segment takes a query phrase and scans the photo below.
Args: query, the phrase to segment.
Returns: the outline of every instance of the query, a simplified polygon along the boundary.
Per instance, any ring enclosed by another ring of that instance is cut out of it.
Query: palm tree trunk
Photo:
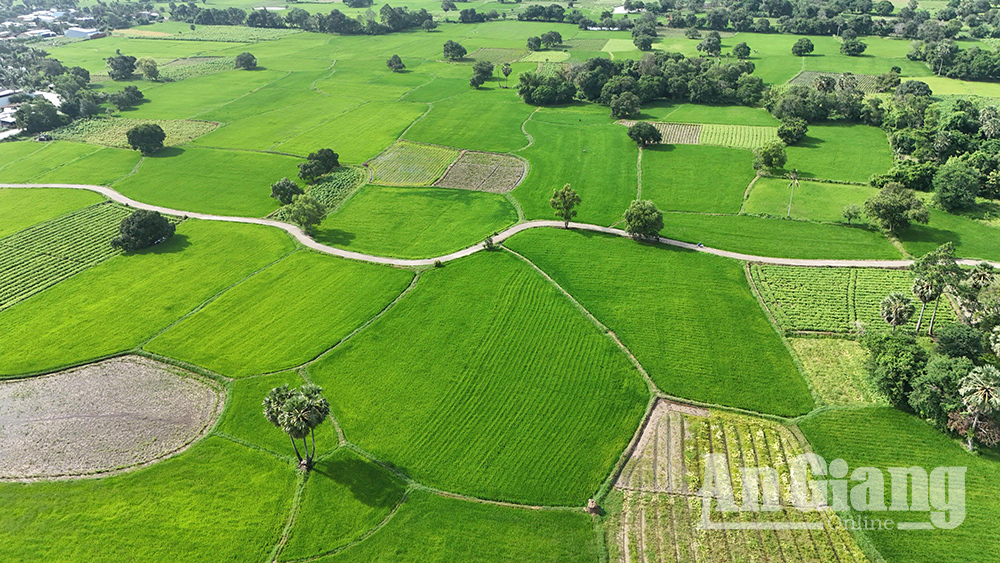
[[[932,336],[934,324],[939,303],[941,296],[939,295],[935,301],[935,305],[929,325],[928,336]]]
[[[970,427],[967,432],[967,443],[968,449],[970,453],[974,452],[974,437],[975,431],[978,425],[979,413],[977,412],[974,417],[973,421]]]
[[[306,460],[307,466],[311,463],[312,457],[309,453],[308,445],[305,436],[303,436],[302,441],[303,439],[304,450],[306,453]]]
[[[293,449],[294,449],[298,460],[300,463],[303,459],[300,454],[294,439],[289,436],[290,440],[293,445]]]
[[[315,440],[314,429],[311,429],[310,431],[312,446],[312,452],[311,457],[315,457]]]
[[[918,320],[916,327],[915,334],[919,334],[920,329],[926,306],[925,302],[921,301],[922,305]]]

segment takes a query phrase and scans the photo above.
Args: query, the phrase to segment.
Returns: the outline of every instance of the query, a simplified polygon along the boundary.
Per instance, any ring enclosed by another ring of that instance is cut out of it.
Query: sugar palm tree
[[[787,176],[790,181],[788,186],[790,190],[790,196],[787,214],[790,218],[791,212],[792,204],[794,196],[794,190],[799,187],[799,177],[797,169],[793,169]]]
[[[996,271],[992,265],[987,262],[982,262],[973,267],[967,278],[968,283],[974,290],[978,291],[992,284],[996,277]]]
[[[941,294],[942,288],[931,279],[916,278],[913,283],[912,288],[913,295],[921,302],[921,307],[915,332],[919,333],[926,306],[929,303],[936,300]]]
[[[971,419],[969,423],[967,434],[967,445],[970,452],[974,449],[974,438],[979,426],[995,413],[1000,412],[1000,369],[989,364],[975,368],[960,381],[960,395]]]
[[[898,292],[893,292],[881,301],[881,315],[886,322],[891,326],[893,331],[899,326],[905,324],[911,318],[914,311],[914,307],[911,301],[905,294]]]
[[[501,71],[505,78],[505,83],[504,87],[507,88],[509,87],[509,76],[512,72],[512,68],[509,63],[504,63],[502,67],[501,66]]]
[[[296,392],[286,384],[272,389],[265,397],[262,404],[264,415],[271,424],[277,428],[281,428],[279,421],[279,415],[285,402]],[[290,436],[291,441],[297,457],[301,461],[302,459],[295,442]]]
[[[263,414],[270,422],[288,435],[301,468],[307,470],[311,467],[315,454],[315,442],[314,429],[325,421],[330,411],[329,404],[322,395],[320,387],[308,384],[297,390],[291,388],[286,384],[271,390],[263,401]],[[304,449],[300,452],[297,446],[298,439],[302,441]],[[311,450],[306,440],[310,436],[312,440]]]

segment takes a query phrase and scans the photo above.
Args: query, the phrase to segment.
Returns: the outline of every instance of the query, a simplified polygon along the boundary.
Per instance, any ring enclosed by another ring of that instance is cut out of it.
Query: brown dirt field
[[[439,187],[443,187],[497,193],[506,193],[511,191],[520,184],[527,172],[524,162],[515,157],[501,154],[471,151],[465,151],[448,168],[445,173],[434,185]]]
[[[224,391],[216,385],[177,368],[135,356],[126,356],[40,377],[0,382],[0,480],[28,480],[99,475],[145,465],[183,449],[210,430],[224,405]]]

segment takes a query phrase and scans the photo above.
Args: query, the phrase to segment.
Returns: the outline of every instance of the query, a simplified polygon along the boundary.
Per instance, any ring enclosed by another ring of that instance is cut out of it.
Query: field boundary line
[[[292,531],[296,519],[301,506],[301,502],[304,495],[304,491],[308,480],[309,474],[305,472],[297,472],[296,483],[296,487],[287,519],[277,542],[274,546],[268,559],[270,561],[276,563],[288,540]]]
[[[264,88],[271,85],[284,78],[286,78],[292,74],[292,71],[285,71],[284,75],[278,77],[273,80],[259,86],[237,97],[212,107],[206,110],[184,119],[196,120],[200,116],[236,102],[259,91]],[[205,51],[194,54],[198,55],[205,52]],[[215,51],[207,51],[211,53]]]
[[[643,177],[642,164],[643,149],[641,145],[638,149],[637,164],[637,193],[636,200],[641,200],[642,192],[642,175]]]
[[[749,198],[758,179],[761,177],[759,173],[756,173],[754,177],[750,182],[747,187],[743,195],[743,199],[741,205],[738,215],[743,215],[744,211],[745,205]]]
[[[534,111],[530,113],[528,117],[522,122],[521,126],[521,130],[523,134],[526,138],[528,142],[525,146],[519,148],[511,152],[519,152],[531,147],[534,143],[534,138],[531,134],[527,132],[526,125],[532,118],[542,107],[537,107]]]
[[[317,242],[307,235],[297,225],[264,218],[218,215],[179,210],[143,203],[132,199],[109,187],[85,184],[47,183],[43,184],[17,183],[0,183],[0,188],[52,188],[81,189],[97,192],[112,200],[133,208],[150,210],[173,216],[203,220],[271,226],[285,231],[307,248],[343,258],[403,268],[415,268],[432,266],[437,262],[445,263],[471,255],[484,249],[483,243],[479,243],[445,255],[419,259],[407,259],[373,255],[337,248]],[[652,241],[659,244],[736,260],[776,265],[811,267],[845,267],[891,269],[905,269],[914,261],[907,259],[809,259],[760,256],[713,248],[697,244],[664,237],[658,237]],[[563,221],[538,219],[516,224],[497,234],[493,240],[498,243],[523,231],[535,228],[563,228]],[[594,224],[570,222],[572,229],[606,234],[626,238],[633,238],[623,230]],[[965,258],[957,260],[960,265],[972,266],[984,261]],[[1000,261],[986,261],[995,267],[1000,268]]]
[[[404,137],[412,127],[422,120],[431,112],[434,107],[434,102],[426,102],[427,107],[423,113],[415,118],[404,130],[400,133],[395,142],[399,142],[405,140]],[[381,154],[389,149],[393,145],[389,145],[391,146],[378,154]],[[366,162],[366,163],[375,158],[374,156],[373,158]]]

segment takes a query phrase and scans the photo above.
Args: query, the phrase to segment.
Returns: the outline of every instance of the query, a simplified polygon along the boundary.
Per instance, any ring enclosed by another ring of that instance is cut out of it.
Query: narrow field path
[[[372,263],[406,268],[431,266],[438,262],[444,263],[468,256],[484,250],[484,245],[480,243],[445,255],[422,259],[404,259],[366,254],[329,246],[313,240],[296,225],[264,218],[226,216],[184,211],[137,202],[108,187],[82,184],[12,184],[0,183],[0,188],[58,188],[87,190],[101,194],[114,201],[134,208],[155,211],[165,214],[212,221],[265,225],[281,229],[287,232],[306,247],[324,253],[344,258]],[[860,267],[894,269],[904,268],[912,264],[912,260],[847,260],[799,259],[759,256],[717,249],[668,238],[658,237],[658,243],[737,260],[776,265],[820,267]],[[536,228],[563,228],[563,222],[554,220],[533,220],[514,225],[493,237],[494,243],[499,243],[521,232]],[[621,229],[585,223],[569,222],[570,229],[602,233],[622,237],[629,237],[628,233]],[[981,261],[963,259],[958,262],[963,265],[973,265]],[[1000,268],[1000,262],[989,262],[995,267]]]

